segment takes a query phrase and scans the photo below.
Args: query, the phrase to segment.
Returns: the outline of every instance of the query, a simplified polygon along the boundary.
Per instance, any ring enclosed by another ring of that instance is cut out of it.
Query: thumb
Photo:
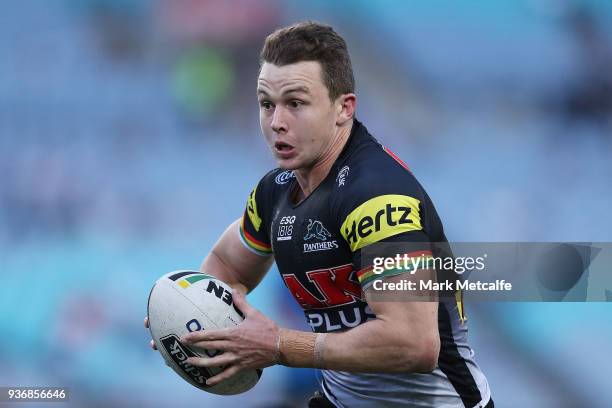
[[[236,309],[247,317],[256,310],[253,307],[249,305],[246,299],[244,294],[238,290],[234,290],[232,296],[234,305]]]

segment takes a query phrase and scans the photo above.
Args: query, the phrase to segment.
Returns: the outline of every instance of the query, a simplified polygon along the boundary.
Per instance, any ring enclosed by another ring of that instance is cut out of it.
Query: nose
[[[276,106],[273,115],[271,125],[272,129],[277,133],[282,133],[287,131],[286,114],[285,109],[281,106]]]

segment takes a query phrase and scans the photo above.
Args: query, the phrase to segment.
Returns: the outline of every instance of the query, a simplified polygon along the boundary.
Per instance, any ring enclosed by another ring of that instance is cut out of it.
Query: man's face
[[[322,80],[322,71],[320,63],[315,61],[304,61],[288,65],[280,66],[269,63],[264,63],[259,74],[257,92],[259,102],[260,124],[264,136],[281,168],[294,170],[312,168],[328,149],[334,135],[337,117],[341,107],[330,101],[328,91]]]

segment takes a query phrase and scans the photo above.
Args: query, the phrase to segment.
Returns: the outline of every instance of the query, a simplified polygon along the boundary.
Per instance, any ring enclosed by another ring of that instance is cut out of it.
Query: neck
[[[308,197],[325,178],[328,174],[332,166],[342,151],[350,135],[353,123],[353,119],[344,126],[337,130],[329,145],[320,158],[313,166],[305,169],[296,169],[294,172],[301,191],[299,193],[298,201]]]

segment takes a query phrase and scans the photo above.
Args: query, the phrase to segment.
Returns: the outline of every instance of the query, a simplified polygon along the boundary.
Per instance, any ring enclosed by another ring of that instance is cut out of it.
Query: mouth
[[[296,154],[294,146],[284,142],[278,141],[274,143],[274,150],[275,154],[279,159],[284,160],[288,160],[294,157]]]
[[[291,145],[283,142],[277,141],[274,145],[276,151],[279,152],[288,152],[292,150],[294,148]]]

